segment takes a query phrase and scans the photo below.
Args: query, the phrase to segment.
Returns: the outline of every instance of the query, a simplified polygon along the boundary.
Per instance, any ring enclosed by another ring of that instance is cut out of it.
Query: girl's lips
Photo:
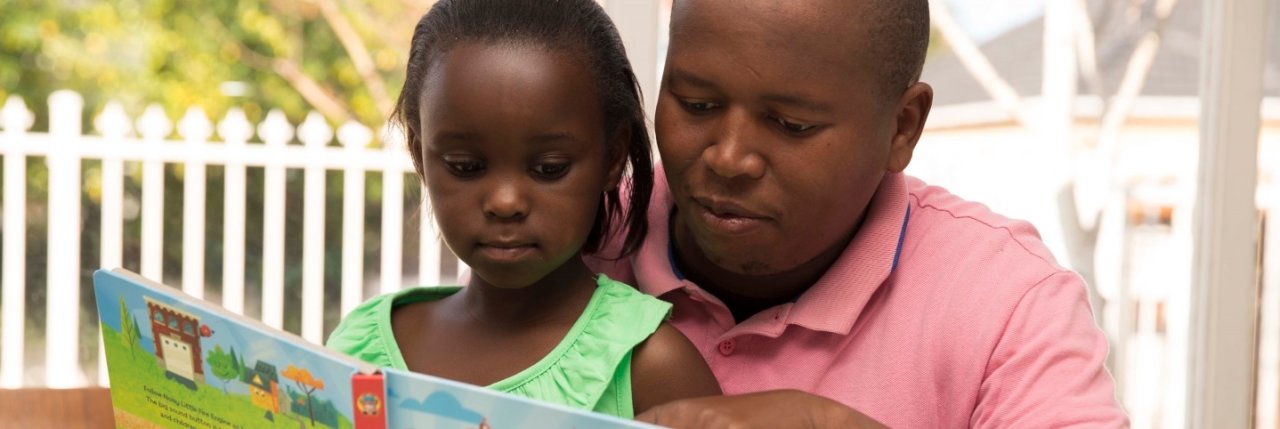
[[[514,262],[530,258],[536,250],[537,246],[532,244],[519,245],[497,244],[480,244],[477,248],[478,253],[484,258],[496,262]]]

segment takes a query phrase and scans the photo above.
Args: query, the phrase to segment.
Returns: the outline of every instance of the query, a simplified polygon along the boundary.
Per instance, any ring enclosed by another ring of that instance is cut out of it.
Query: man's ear
[[[633,137],[628,125],[620,125],[613,132],[610,138],[606,144],[609,150],[606,160],[609,162],[609,168],[606,173],[604,191],[609,191],[615,189],[618,185],[627,164],[629,154],[627,150],[630,144],[629,139]]]
[[[917,82],[909,87],[901,97],[897,105],[895,118],[896,128],[892,139],[888,163],[886,167],[889,172],[902,172],[909,164],[931,109],[933,98],[933,89],[927,83]]]

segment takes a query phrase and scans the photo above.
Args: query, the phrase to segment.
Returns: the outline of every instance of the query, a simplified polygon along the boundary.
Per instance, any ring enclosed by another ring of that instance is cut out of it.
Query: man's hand
[[[880,428],[885,427],[859,412],[830,399],[796,390],[776,390],[749,394],[696,398],[676,401],[654,407],[637,416],[635,420],[679,429],[690,428],[725,429],[770,428]]]

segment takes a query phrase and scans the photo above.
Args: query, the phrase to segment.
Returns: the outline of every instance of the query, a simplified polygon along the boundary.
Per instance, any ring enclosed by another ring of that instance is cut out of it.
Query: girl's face
[[[622,163],[607,161],[604,119],[586,60],[540,48],[464,42],[448,51],[429,67],[420,104],[421,141],[427,191],[445,242],[456,255],[473,269],[473,278],[503,288],[520,288],[536,283],[573,258],[577,258],[595,220],[602,192],[616,185]]]

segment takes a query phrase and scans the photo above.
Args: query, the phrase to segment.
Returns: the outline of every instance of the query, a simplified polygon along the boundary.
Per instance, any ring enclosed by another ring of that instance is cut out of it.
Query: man
[[[1126,426],[1127,419],[1115,400],[1113,382],[1103,367],[1108,345],[1093,321],[1084,285],[1077,275],[1057,265],[1029,223],[1012,221],[904,174],[931,107],[933,90],[918,80],[929,38],[926,0],[677,0],[673,7],[670,44],[655,122],[666,181],[658,181],[650,209],[650,231],[642,250],[630,260],[596,266],[607,274],[674,303],[673,323],[701,350],[728,396],[680,401],[655,408],[638,419],[676,427],[995,427]]]

